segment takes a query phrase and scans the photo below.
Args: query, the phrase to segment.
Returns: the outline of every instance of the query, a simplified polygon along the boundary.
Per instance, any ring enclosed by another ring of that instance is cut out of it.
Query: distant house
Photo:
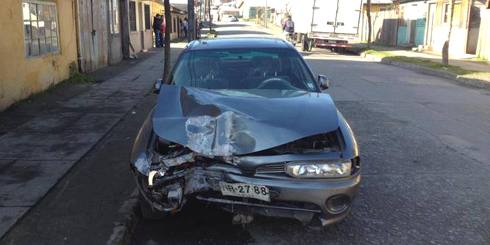
[[[477,54],[488,59],[490,51],[488,46],[490,29],[488,23],[488,0],[458,0],[453,7],[449,1],[439,0],[428,1],[427,28],[426,39],[425,44],[427,48],[436,52],[441,52],[444,44],[448,36],[451,8],[454,9],[452,24],[452,30],[450,42],[450,55]]]
[[[427,2],[426,0],[401,0],[398,10],[399,12],[399,19],[397,35],[397,46],[406,46],[411,47],[415,46],[424,45],[424,41],[426,28]]]
[[[154,32],[152,27],[153,21],[154,16],[158,13],[163,15],[164,11],[163,4],[163,0],[129,0],[127,8],[128,10],[129,25],[130,47],[130,53],[137,53],[148,50],[154,46]]]
[[[247,19],[255,19],[259,17],[258,15],[258,11],[259,9],[264,7],[265,2],[260,0],[240,0],[238,6],[239,14],[242,18]]]
[[[371,24],[372,28],[371,37],[371,41],[383,45],[394,46],[396,45],[396,41],[398,21],[398,11],[395,5],[392,0],[371,0]],[[362,14],[360,26],[359,30],[359,34],[361,41],[368,42],[368,29],[367,10],[366,1],[363,1]]]
[[[447,0],[431,0],[427,1],[417,0],[401,0],[397,1],[379,0],[372,0],[371,14],[372,18],[372,33],[371,40],[376,43],[384,45],[413,47],[422,45],[425,49],[438,53],[442,53],[442,48],[448,36],[451,8],[451,3]],[[485,59],[490,59],[490,0],[455,0],[450,46],[450,55],[456,55],[473,54]],[[362,41],[367,41],[367,34],[366,1],[364,1],[363,10],[363,16],[361,20],[360,37]]]
[[[187,4],[171,4],[172,22],[170,26],[171,28],[171,39],[173,40],[183,36],[182,29],[182,23],[187,16]]]
[[[372,32],[371,40],[376,43],[384,45],[411,47],[425,44],[424,43],[427,7],[426,1],[418,0],[402,0],[398,1],[384,0],[371,0],[371,10]],[[360,37],[362,41],[367,41],[368,31],[366,0],[363,5],[363,15],[361,20]]]

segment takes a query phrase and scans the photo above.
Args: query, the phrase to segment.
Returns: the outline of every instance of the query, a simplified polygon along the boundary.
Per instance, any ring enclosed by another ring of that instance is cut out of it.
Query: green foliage
[[[86,84],[95,83],[96,81],[94,78],[87,74],[77,72],[73,74],[72,73],[71,77],[61,83],[78,84]]]

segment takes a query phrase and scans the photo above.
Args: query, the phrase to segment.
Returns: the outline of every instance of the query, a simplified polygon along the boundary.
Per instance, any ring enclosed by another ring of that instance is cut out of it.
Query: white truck
[[[358,34],[360,23],[362,4],[362,0],[289,0],[289,12],[295,24],[295,37],[297,41],[301,41],[303,46],[303,50],[311,51],[312,47],[317,47],[337,49],[344,49],[352,46],[352,43],[359,41]]]

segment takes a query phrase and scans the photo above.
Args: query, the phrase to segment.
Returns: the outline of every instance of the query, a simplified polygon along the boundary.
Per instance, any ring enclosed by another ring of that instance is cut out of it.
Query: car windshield
[[[216,50],[200,50],[184,53],[177,65],[171,77],[171,84],[211,89],[230,89],[234,90],[255,89],[296,90],[316,92],[317,88],[315,81],[301,57],[298,53],[291,49],[238,49]]]

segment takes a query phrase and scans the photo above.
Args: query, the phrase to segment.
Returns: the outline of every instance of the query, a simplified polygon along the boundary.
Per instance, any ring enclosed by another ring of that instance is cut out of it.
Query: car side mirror
[[[320,86],[321,89],[324,90],[329,88],[330,86],[330,80],[324,75],[318,75],[318,82]]]
[[[164,84],[163,79],[157,79],[154,84],[153,91],[154,94],[158,94],[159,93],[162,86]]]

